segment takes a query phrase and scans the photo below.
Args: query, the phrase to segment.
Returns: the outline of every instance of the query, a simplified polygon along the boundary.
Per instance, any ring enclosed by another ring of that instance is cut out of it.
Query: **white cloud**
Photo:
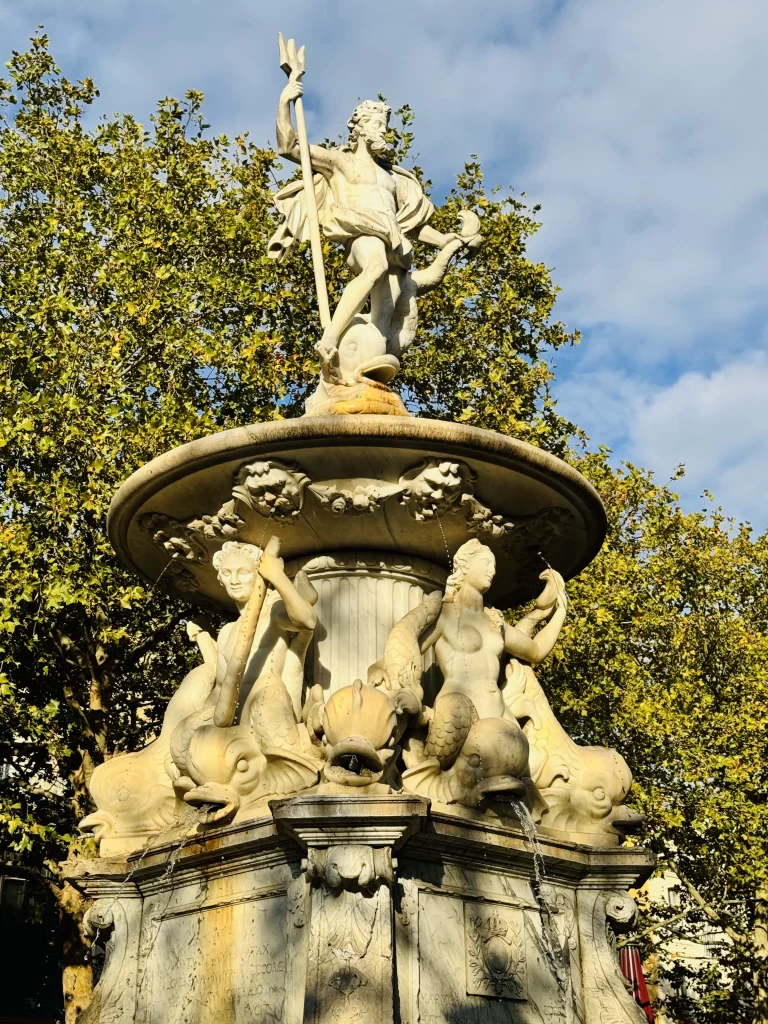
[[[622,373],[607,370],[584,373],[562,387],[562,410],[573,417],[575,406],[582,412],[579,422],[595,440],[613,437],[623,457],[654,470],[662,481],[669,478],[680,463],[685,464],[686,476],[675,484],[687,508],[704,508],[700,500],[703,490],[710,490],[727,515],[750,521],[762,529],[766,521],[766,482],[768,478],[768,436],[765,407],[768,391],[768,353],[764,349],[734,361],[710,373],[688,372],[666,387],[654,386]]]
[[[543,204],[544,226],[533,251],[556,268],[563,291],[561,310],[579,327],[608,323],[643,337],[639,353],[630,342],[620,350],[624,359],[654,362],[668,357],[670,345],[689,359],[687,348],[730,344],[713,334],[761,303],[768,255],[768,142],[761,128],[768,81],[768,7],[759,0],[647,0],[642,4],[582,0],[561,4],[516,0],[486,0],[470,5],[454,0],[360,5],[356,0],[319,4],[304,0],[286,0],[280,6],[246,0],[165,0],[161,3],[129,0],[36,0],[35,4],[0,0],[0,30],[18,46],[39,19],[47,22],[55,51],[98,79],[106,110],[130,109],[145,117],[158,97],[192,86],[206,89],[213,124],[230,132],[249,128],[254,139],[272,138],[275,99],[283,80],[275,59],[278,27],[308,43],[309,120],[313,134],[337,136],[357,98],[382,90],[396,102],[407,100],[417,109],[417,140],[423,164],[434,180],[446,183],[469,152],[477,152],[500,182],[513,182]],[[605,354],[597,344],[581,351],[580,359]]]
[[[705,488],[713,492],[727,513],[764,525],[766,516],[766,487],[768,460],[768,435],[765,406],[768,393],[768,353],[761,351],[723,366],[709,375],[694,372],[686,373],[670,386],[658,391],[633,409],[632,452],[638,462],[670,472],[679,461],[686,464],[687,474],[683,487],[688,501],[693,503]]]

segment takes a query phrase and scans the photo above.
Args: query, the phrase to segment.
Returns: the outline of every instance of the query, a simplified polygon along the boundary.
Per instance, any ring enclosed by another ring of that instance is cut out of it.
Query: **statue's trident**
[[[314,187],[310,153],[303,108],[303,101],[301,97],[295,100],[296,129],[298,138],[312,258],[321,326],[325,330],[329,325],[331,320],[323,261],[320,229]],[[304,61],[305,47],[303,46],[297,51],[295,41],[291,38],[286,45],[282,32],[278,34],[280,67],[290,77],[302,78],[305,72]]]

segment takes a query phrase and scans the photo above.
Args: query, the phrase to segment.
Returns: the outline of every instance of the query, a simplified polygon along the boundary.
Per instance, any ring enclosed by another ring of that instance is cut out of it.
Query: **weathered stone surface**
[[[274,818],[202,831],[175,844],[172,840],[131,861],[82,861],[70,867],[73,884],[95,899],[88,926],[107,937],[107,960],[86,1024],[240,1024],[244,1022],[392,1022],[396,1011],[403,1024],[453,1024],[457,1021],[586,1024],[640,1024],[639,1011],[623,984],[611,934],[631,922],[632,905],[625,888],[642,882],[653,866],[652,856],[639,849],[593,849],[541,838],[546,880],[537,882],[531,849],[519,829],[428,810],[425,802],[413,797],[360,796],[349,799],[309,794],[274,803]]]
[[[366,680],[369,667],[382,655],[388,635],[398,620],[421,602],[426,594],[442,588],[446,577],[445,570],[423,559],[370,551],[343,551],[295,560],[287,565],[288,572],[304,571],[318,593],[315,609],[319,625],[313,634],[307,658],[307,686],[320,685],[327,695],[357,679]],[[421,659],[427,686],[435,686],[434,657],[430,651]]]

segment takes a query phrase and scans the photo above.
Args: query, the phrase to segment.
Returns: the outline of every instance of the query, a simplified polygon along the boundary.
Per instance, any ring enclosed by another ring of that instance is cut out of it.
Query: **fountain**
[[[382,160],[388,109],[381,101],[360,104],[350,121],[350,145],[327,149],[308,146],[301,107],[302,52],[281,40],[281,65],[290,77],[278,109],[278,144],[283,155],[302,163],[303,177],[277,196],[285,219],[269,248],[278,260],[301,238],[312,242],[322,326],[319,383],[300,419],[241,426],[171,450],[131,475],[112,500],[108,532],[119,559],[146,581],[193,605],[225,612],[229,620],[216,637],[192,626],[203,660],[178,685],[157,738],[142,750],[116,756],[95,770],[90,786],[96,810],[80,824],[99,843],[99,857],[72,864],[69,880],[92,900],[85,927],[107,941],[103,972],[83,1021],[92,1024],[418,1023],[464,1022],[640,1022],[645,1019],[622,980],[613,937],[633,914],[627,889],[642,882],[654,865],[647,850],[621,845],[640,817],[625,805],[632,774],[617,751],[577,745],[559,725],[533,669],[556,644],[568,608],[565,584],[595,556],[605,535],[605,514],[594,488],[565,462],[516,439],[467,426],[410,417],[390,384],[415,333],[419,295],[442,281],[454,256],[470,258],[483,242],[481,222],[467,210],[458,233],[442,234],[428,224],[433,209],[413,175]],[[344,246],[355,277],[330,317],[320,256],[320,233]],[[411,268],[414,237],[440,250],[428,268]],[[533,600],[532,609],[512,626],[498,611]]]

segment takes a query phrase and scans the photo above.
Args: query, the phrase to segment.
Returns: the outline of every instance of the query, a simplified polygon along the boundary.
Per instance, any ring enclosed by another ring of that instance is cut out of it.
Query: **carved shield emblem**
[[[491,907],[468,903],[464,906],[465,920],[467,994],[526,1001],[527,997],[523,912],[505,907]]]

